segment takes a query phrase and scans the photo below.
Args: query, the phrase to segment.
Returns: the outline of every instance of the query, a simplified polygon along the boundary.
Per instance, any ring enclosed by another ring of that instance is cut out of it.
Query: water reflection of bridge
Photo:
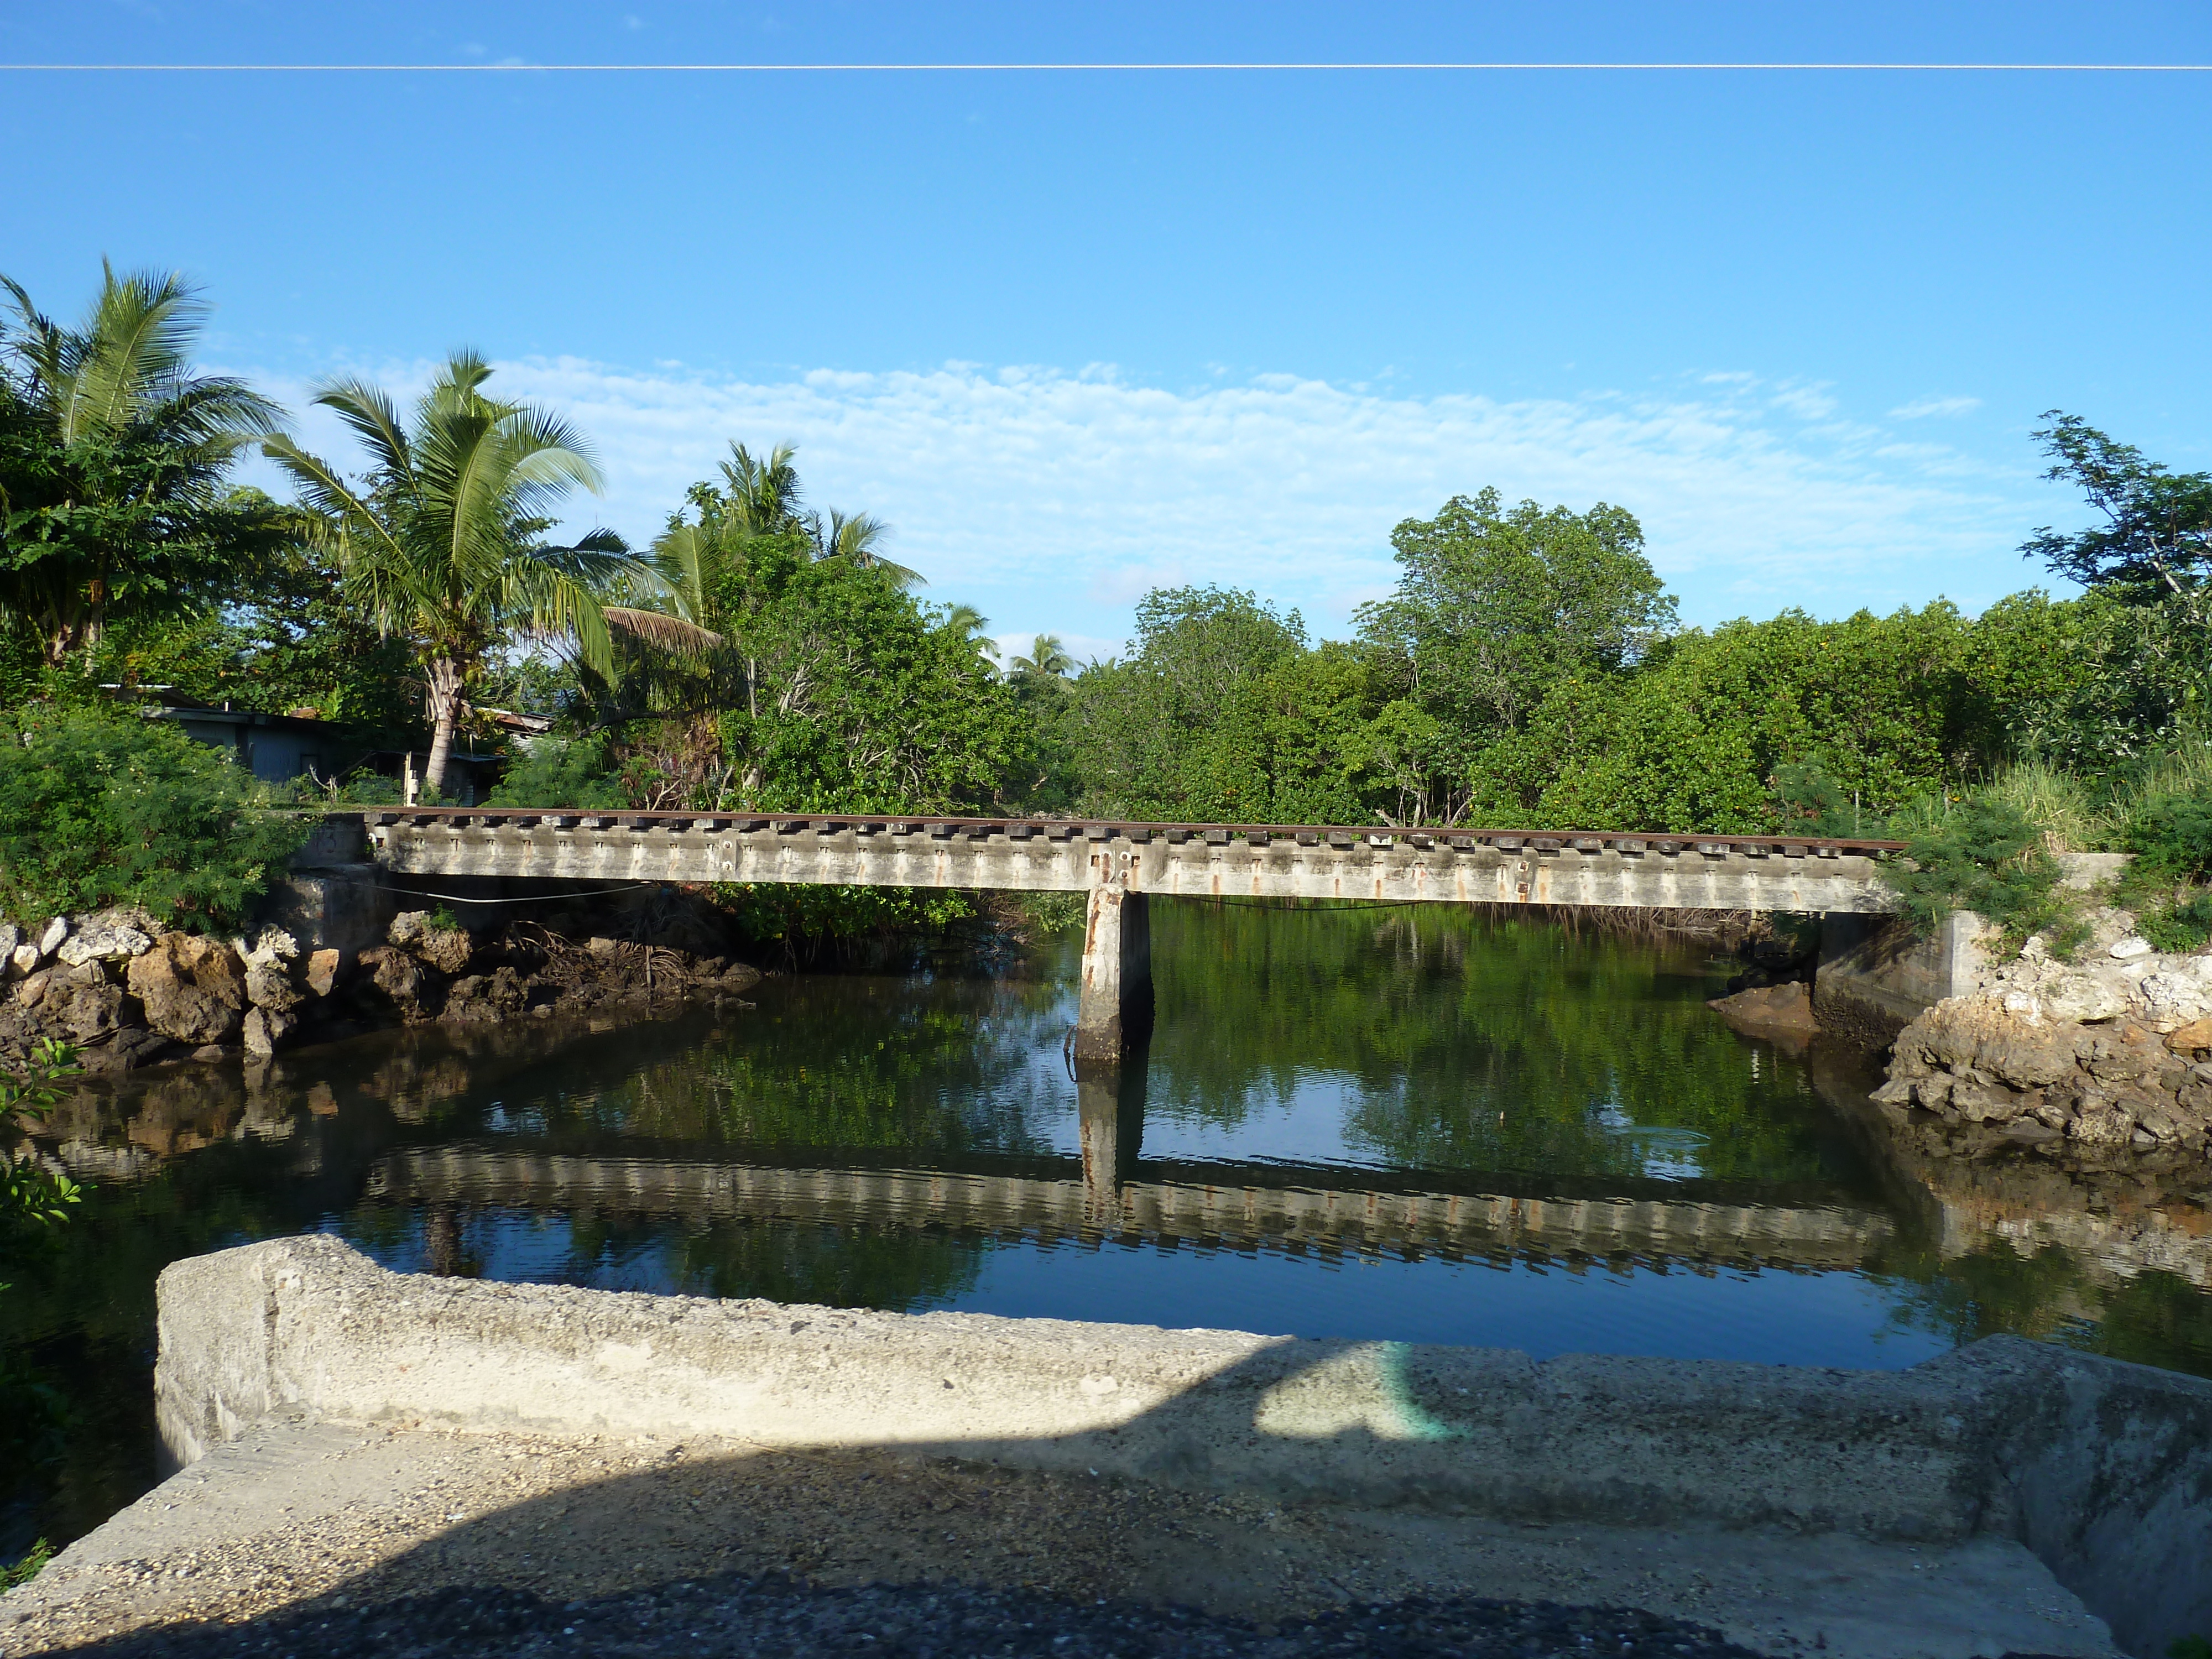
[[[1879,1210],[1819,1201],[1776,1202],[1722,1183],[1648,1180],[1565,1182],[1458,1172],[1388,1173],[1349,1166],[1138,1159],[1139,1113],[1114,1091],[1088,1083],[1081,1090],[1081,1158],[971,1157],[939,1159],[939,1168],[897,1167],[884,1155],[757,1152],[728,1158],[672,1148],[656,1157],[631,1141],[617,1150],[575,1152],[490,1141],[396,1150],[371,1170],[369,1196],[427,1206],[483,1206],[685,1218],[870,1225],[1086,1240],[1138,1238],[1153,1243],[1711,1261],[1826,1268],[1859,1266],[1893,1235],[1893,1222]]]

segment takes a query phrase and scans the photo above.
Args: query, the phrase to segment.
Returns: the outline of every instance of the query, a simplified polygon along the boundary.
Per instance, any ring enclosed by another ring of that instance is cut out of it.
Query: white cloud
[[[1914,420],[1932,417],[1951,417],[1971,413],[1982,406],[1978,398],[1962,396],[1928,397],[1916,399],[1888,411],[1891,419]]]
[[[1033,366],[872,373],[823,369],[769,383],[555,358],[502,364],[494,388],[560,408],[597,441],[611,483],[599,518],[640,541],[649,539],[690,482],[712,473],[732,438],[757,447],[790,439],[814,503],[877,513],[895,527],[890,553],[928,578],[924,597],[974,603],[1007,641],[1058,632],[1080,656],[1119,649],[1133,600],[1152,585],[1218,581],[1301,607],[1316,632],[1342,632],[1352,608],[1391,585],[1390,527],[1483,487],[1582,509],[1601,499],[1631,508],[1644,525],[1653,560],[1700,622],[1799,605],[1824,614],[1922,601],[1944,592],[1972,606],[2028,581],[2014,549],[2044,506],[2028,471],[1929,442],[1902,443],[1866,422],[1776,425],[1776,404],[1800,420],[1835,409],[1830,391],[1717,376],[1690,377],[1680,396],[1595,392],[1569,400],[1389,396],[1277,374],[1179,392],[1133,383],[1103,364],[1073,374]],[[394,391],[420,386],[430,366],[406,363],[376,371]],[[302,421],[306,438],[345,453],[327,422]],[[271,384],[297,410],[303,388]]]

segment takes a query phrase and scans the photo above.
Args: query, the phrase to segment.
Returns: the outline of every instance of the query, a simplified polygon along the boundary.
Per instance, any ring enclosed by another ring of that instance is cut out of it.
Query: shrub
[[[2141,934],[2160,951],[2179,952],[2196,951],[2212,938],[2212,890],[2201,885],[2212,872],[2212,792],[2150,793],[2139,799],[2129,817],[2123,839],[2136,857],[2122,884],[2122,898],[2137,911]]]
[[[236,925],[274,867],[306,839],[307,823],[267,811],[268,792],[220,752],[170,725],[99,704],[64,707],[42,703],[0,715],[0,910],[25,921],[120,904],[141,905],[166,925],[208,931]]]
[[[2043,831],[2018,808],[1995,796],[1978,796],[1951,805],[1950,810],[1928,820],[1908,840],[1905,855],[1914,867],[1893,871],[1890,879],[1905,914],[1923,927],[1931,927],[1951,909],[1972,909],[2014,938],[2053,928],[2065,921],[2065,910],[2057,895],[2062,870],[2045,848]]]
[[[2176,882],[2200,879],[2212,868],[2212,793],[2167,794],[2149,796],[2136,805],[2124,831],[2125,848],[2137,855],[2134,871],[2145,878]]]
[[[503,776],[486,798],[487,805],[510,807],[564,807],[606,810],[628,806],[628,795],[608,763],[603,741],[596,738],[574,740],[541,738],[528,744],[508,765]]]

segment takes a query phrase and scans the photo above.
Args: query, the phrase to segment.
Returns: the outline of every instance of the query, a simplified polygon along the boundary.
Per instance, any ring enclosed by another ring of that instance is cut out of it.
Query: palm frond
[[[704,659],[724,646],[726,636],[675,616],[653,611],[617,606],[601,606],[600,613],[611,629],[644,646],[671,655],[690,659]]]

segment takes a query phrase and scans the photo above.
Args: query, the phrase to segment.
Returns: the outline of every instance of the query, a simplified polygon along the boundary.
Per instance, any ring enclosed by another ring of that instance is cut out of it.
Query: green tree
[[[2172,603],[2200,633],[2212,624],[2212,473],[2175,474],[2075,416],[2054,410],[2045,414],[2051,424],[2034,434],[2052,460],[2045,477],[2075,484],[2104,520],[2102,525],[2067,535],[2043,526],[2022,547],[2024,556],[2044,559],[2055,572],[2085,586],[2109,590],[2140,602]]]
[[[469,690],[495,648],[518,634],[572,641],[584,665],[605,674],[613,666],[600,592],[613,582],[645,574],[611,532],[595,532],[569,547],[545,544],[546,512],[574,487],[598,492],[601,478],[583,438],[563,421],[541,410],[488,398],[481,389],[492,370],[481,358],[464,350],[451,358],[416,406],[411,432],[382,390],[356,380],[331,383],[315,400],[336,412],[368,452],[369,469],[358,488],[336,468],[280,435],[264,447],[300,487],[311,544],[336,559],[349,596],[386,635],[407,640],[424,675],[432,743],[423,776],[427,790],[439,791]]]
[[[1455,496],[1432,520],[1406,520],[1391,533],[1401,579],[1390,599],[1363,607],[1357,619],[1383,696],[1407,698],[1448,727],[1480,744],[1523,727],[1551,686],[1565,679],[1615,672],[1633,664],[1675,627],[1675,605],[1644,556],[1641,528],[1632,514],[1601,502],[1582,514],[1526,501],[1506,509],[1495,489],[1474,497]]]
[[[14,321],[0,325],[0,621],[31,635],[39,659],[52,669],[95,652],[112,616],[164,614],[204,607],[270,554],[282,540],[282,515],[258,493],[232,491],[226,479],[248,445],[276,432],[281,412],[239,380],[191,373],[191,349],[209,312],[198,292],[176,275],[118,274],[104,264],[101,288],[80,326],[67,329],[39,313],[21,284],[0,277],[14,302]]]
[[[720,719],[723,750],[743,777],[742,796],[755,807],[819,811],[943,811],[1001,804],[1028,764],[1027,738],[1012,689],[998,678],[960,629],[917,605],[887,571],[845,561],[813,558],[772,544],[757,550],[748,570],[755,605],[743,618],[739,642],[751,670],[747,705],[726,710]]]
[[[419,695],[411,690],[411,657],[404,640],[381,635],[374,621],[347,600],[341,573],[328,556],[295,540],[258,569],[250,587],[222,603],[184,616],[118,618],[95,660],[100,678],[128,687],[163,687],[209,703],[282,714],[307,710],[347,730],[358,750],[416,747],[421,735]]]

